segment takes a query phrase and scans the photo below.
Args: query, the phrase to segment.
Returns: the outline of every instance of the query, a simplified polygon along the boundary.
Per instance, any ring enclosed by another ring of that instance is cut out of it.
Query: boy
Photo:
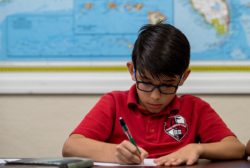
[[[132,62],[128,62],[127,66],[132,79],[136,83],[127,91],[115,91],[104,95],[94,107],[86,116],[66,141],[63,148],[63,156],[78,156],[91,158],[96,161],[113,162],[124,164],[140,164],[145,157],[155,158],[154,162],[158,165],[173,166],[184,164],[189,165],[196,163],[199,158],[216,159],[239,159],[244,157],[244,145],[239,142],[235,136],[211,107],[204,101],[196,97],[189,95],[185,95],[178,97],[176,94],[178,87],[182,85],[189,75],[190,47],[188,40],[182,32],[173,26],[168,24],[159,23],[155,25],[146,25],[141,28],[139,35],[135,43],[132,54]],[[135,146],[127,138],[119,124],[120,116],[124,119],[139,148],[140,154]]]

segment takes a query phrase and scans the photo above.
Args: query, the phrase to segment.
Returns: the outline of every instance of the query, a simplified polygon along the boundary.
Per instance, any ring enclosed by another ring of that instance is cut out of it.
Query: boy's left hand
[[[201,153],[201,146],[198,144],[189,144],[185,146],[177,151],[165,156],[163,156],[154,160],[154,161],[157,165],[168,166],[175,166],[183,164],[190,165],[191,165],[195,164],[198,160]]]

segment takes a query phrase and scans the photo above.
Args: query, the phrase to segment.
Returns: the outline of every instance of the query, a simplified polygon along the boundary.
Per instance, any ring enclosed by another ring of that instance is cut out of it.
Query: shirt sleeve
[[[202,143],[206,143],[217,142],[228,136],[235,136],[235,134],[229,129],[225,123],[221,118],[209,104],[201,100],[201,105],[199,110],[200,114],[199,121],[198,133],[200,142]]]
[[[115,118],[115,106],[114,99],[112,95],[113,94],[107,94],[103,96],[102,96],[98,102],[96,104],[83,119],[80,123],[74,130],[71,134],[80,134],[85,136],[89,138],[101,141],[107,141],[113,129],[113,125]]]

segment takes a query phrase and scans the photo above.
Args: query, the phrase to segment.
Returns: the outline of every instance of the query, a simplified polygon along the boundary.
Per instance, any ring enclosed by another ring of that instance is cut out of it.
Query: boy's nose
[[[161,95],[159,88],[154,88],[154,89],[151,93],[150,97],[153,99],[157,100],[160,99]]]

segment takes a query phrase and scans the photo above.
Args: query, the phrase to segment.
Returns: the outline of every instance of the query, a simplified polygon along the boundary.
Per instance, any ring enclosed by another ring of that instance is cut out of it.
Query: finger
[[[118,163],[123,164],[128,164],[128,159],[127,161],[126,157],[122,156],[124,155],[118,154],[117,153],[116,157],[118,161]]]
[[[117,159],[118,157],[119,163],[124,164],[137,164],[141,163],[141,160],[137,158],[139,157],[136,156],[131,154],[129,155],[124,155],[121,153],[119,153],[116,155]]]
[[[130,150],[125,147],[127,146],[121,145],[117,145],[117,150],[116,148],[117,154],[117,158],[118,158],[124,162],[127,163],[137,163],[137,164],[141,163],[141,159],[139,154],[138,156],[138,153],[131,153],[131,151]]]
[[[159,166],[163,165],[164,163],[164,162],[163,158],[156,158],[158,159],[154,159],[154,163]]]
[[[183,164],[185,161],[182,159],[177,159],[169,164],[173,165],[171,166],[175,166]]]
[[[197,161],[197,159],[193,158],[189,159],[188,158],[188,162],[187,160],[186,165],[192,165],[196,163]]]
[[[140,156],[142,160],[143,160],[148,157],[148,152],[142,148],[139,147],[139,149],[141,152]]]
[[[162,157],[161,157],[154,159],[154,163],[160,163],[166,156]]]
[[[120,144],[125,148],[131,153],[136,156],[137,156],[136,162],[137,161],[138,161],[139,158],[140,162],[145,158],[143,157],[142,159],[141,155],[144,150],[144,154],[145,152],[146,151],[141,148],[140,147],[139,152],[136,146],[129,141],[127,140],[124,141]]]
[[[162,158],[155,159],[154,162],[159,166],[164,166],[162,165],[169,166],[170,166],[172,162],[173,162],[177,159],[173,158],[165,157],[160,157]]]
[[[139,156],[135,154],[131,154],[129,155],[123,156],[126,157],[127,163],[129,163],[140,164],[142,161],[140,157],[141,156]]]
[[[124,142],[122,142],[122,143],[116,146],[116,157],[119,158],[117,159],[121,161],[121,163],[128,163],[131,161],[127,159],[130,154],[130,153],[126,148],[124,144]]]
[[[173,163],[178,159],[174,158],[171,158],[167,160],[161,165],[169,166],[173,165]]]
[[[132,153],[138,153],[136,146],[129,141],[128,140],[124,140],[120,145],[128,150]]]
[[[141,157],[140,153],[136,152],[137,153],[132,153],[137,156],[137,157],[140,161],[140,163],[143,159]]]

